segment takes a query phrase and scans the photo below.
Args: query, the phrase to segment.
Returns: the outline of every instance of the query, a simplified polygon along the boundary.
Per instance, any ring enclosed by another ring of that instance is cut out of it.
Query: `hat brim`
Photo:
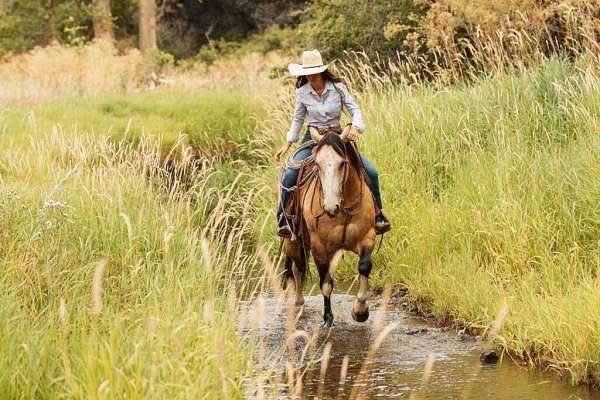
[[[291,74],[295,76],[302,76],[320,73],[326,70],[329,66],[329,64],[328,64],[321,66],[315,67],[303,68],[303,66],[299,64],[289,64],[288,69],[290,73]]]

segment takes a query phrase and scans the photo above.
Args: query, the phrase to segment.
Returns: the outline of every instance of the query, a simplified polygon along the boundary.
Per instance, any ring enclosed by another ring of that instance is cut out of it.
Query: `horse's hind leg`
[[[373,247],[371,246],[363,246],[361,250],[359,264],[358,263],[359,277],[359,289],[356,300],[355,300],[352,311],[352,315],[353,319],[359,322],[363,322],[367,320],[369,316],[369,311],[367,303],[368,295],[368,279],[372,266],[371,256]]]
[[[319,260],[315,259],[320,278],[320,288],[323,295],[324,301],[324,312],[323,316],[324,322],[324,326],[331,327],[333,323],[334,319],[333,313],[331,307],[331,294],[333,290],[333,280],[330,274],[329,267],[329,262],[322,262]]]
[[[305,254],[301,247],[295,244],[286,244],[285,275],[285,282],[286,288],[289,288],[291,283],[294,283],[295,297],[295,304],[299,306],[304,304],[303,289],[304,280],[306,272],[306,259]]]

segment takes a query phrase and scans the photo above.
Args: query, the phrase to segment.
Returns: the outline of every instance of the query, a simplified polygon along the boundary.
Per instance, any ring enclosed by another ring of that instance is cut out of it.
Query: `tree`
[[[111,0],[95,0],[96,9],[94,11],[93,19],[93,23],[94,37],[97,38],[110,39],[110,40],[114,39],[111,10]]]
[[[155,0],[139,0],[139,44],[140,50],[144,51],[157,46],[156,13],[157,9]]]

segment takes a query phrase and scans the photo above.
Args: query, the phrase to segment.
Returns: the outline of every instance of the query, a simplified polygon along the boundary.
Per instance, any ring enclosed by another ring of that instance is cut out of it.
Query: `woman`
[[[348,136],[349,140],[357,140],[359,133],[364,133],[365,127],[360,109],[348,91],[343,81],[328,70],[329,65],[323,64],[321,56],[317,50],[303,52],[302,64],[290,64],[288,68],[291,74],[298,77],[296,84],[297,91],[295,109],[291,127],[287,134],[287,142],[275,153],[278,161],[285,155],[293,144],[299,140],[299,133],[304,123],[319,128],[328,128],[340,129],[340,121],[343,104],[353,119]],[[290,195],[288,189],[296,185],[296,181],[299,173],[298,169],[288,167],[285,171],[282,180],[281,200],[277,210],[278,228],[278,234],[283,237],[290,237],[289,223],[284,218],[283,211]],[[373,192],[378,210],[375,223],[376,233],[381,234],[390,230],[391,226],[383,214],[379,185],[378,173],[373,166],[365,157],[361,155],[366,171],[372,183]],[[313,145],[298,152],[294,155],[294,161],[301,161],[310,155]],[[312,140],[308,130],[303,139],[302,143]]]

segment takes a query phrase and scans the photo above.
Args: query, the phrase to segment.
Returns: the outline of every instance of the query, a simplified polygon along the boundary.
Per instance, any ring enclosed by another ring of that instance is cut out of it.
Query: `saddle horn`
[[[320,143],[318,142],[322,139],[323,135],[321,135],[316,127],[310,126],[309,127],[309,132],[312,139],[316,143]]]

